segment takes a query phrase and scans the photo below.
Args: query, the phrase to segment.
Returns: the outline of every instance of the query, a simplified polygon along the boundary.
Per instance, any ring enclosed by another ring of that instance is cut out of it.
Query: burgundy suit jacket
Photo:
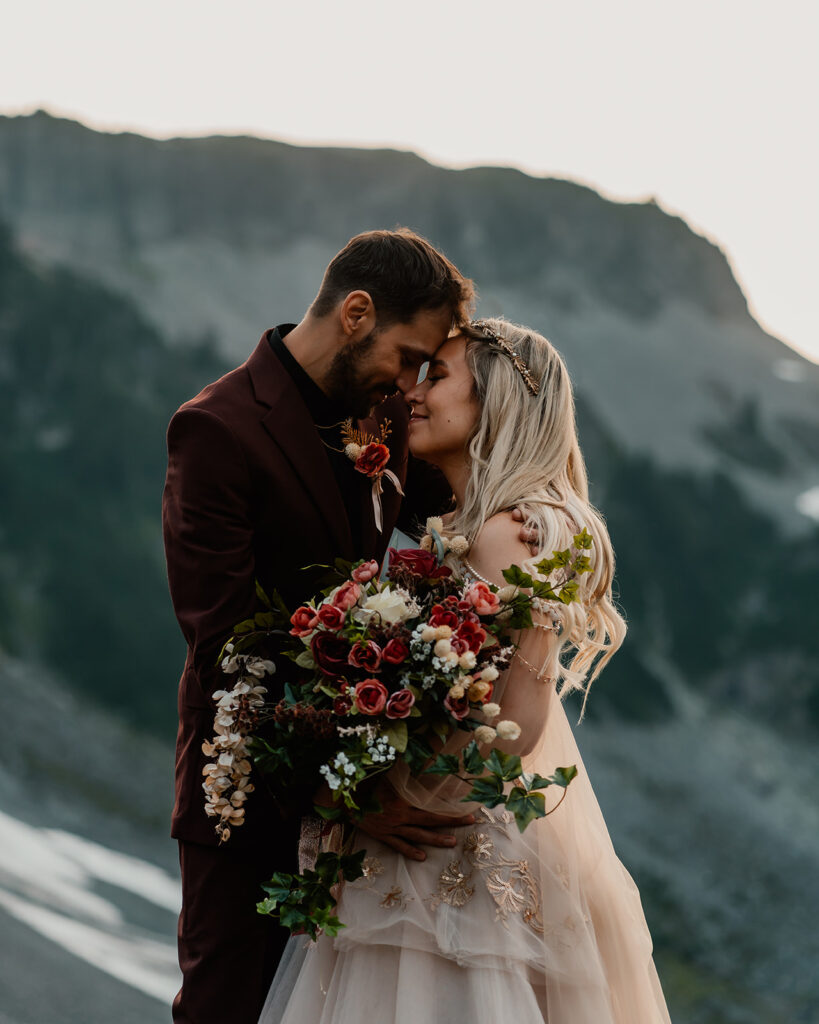
[[[265,334],[248,360],[183,405],[172,418],[168,431],[168,470],[163,499],[163,525],[170,590],[175,611],[189,649],[179,689],[179,725],[176,753],[176,783],[172,833],[175,838],[215,845],[214,820],[204,814],[202,741],[211,737],[214,711],[211,694],[226,683],[215,662],[222,645],[237,623],[259,609],[254,582],[257,577],[267,592],[277,589],[292,610],[313,594],[300,568],[313,563],[331,564],[336,557],[382,559],[402,501],[396,490],[386,481],[383,496],[384,532],[377,534],[369,489],[363,486],[361,508],[345,508],[323,443],[293,381],[272,350]],[[246,823],[232,833],[230,846],[270,842],[274,859],[284,869],[295,857],[298,822],[283,820],[263,786],[259,786],[246,804]],[[390,468],[404,484],[408,465],[406,405],[396,396],[380,406],[372,420],[361,423],[374,433],[378,419],[391,419]],[[363,551],[353,551],[349,517],[358,515],[363,525]],[[272,692],[283,687],[284,675],[267,680]]]

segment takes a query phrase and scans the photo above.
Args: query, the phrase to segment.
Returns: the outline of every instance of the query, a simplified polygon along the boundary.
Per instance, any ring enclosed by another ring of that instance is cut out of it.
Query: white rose
[[[477,742],[483,744],[491,743],[496,738],[496,730],[489,726],[485,725],[482,725],[477,727],[474,733],[474,737]]]
[[[445,658],[452,652],[451,641],[447,638],[443,638],[436,641],[434,648],[434,654],[440,658]]]
[[[353,460],[357,460],[362,450],[358,444],[350,443],[345,446],[345,453],[347,457]]]
[[[496,730],[497,734],[500,739],[514,741],[519,738],[521,731],[518,724],[509,720],[505,720],[498,723]]]
[[[459,662],[459,666],[466,671],[471,671],[476,666],[476,657],[475,653],[471,651],[467,651],[461,655]]]
[[[392,624],[403,622],[417,612],[417,608],[411,598],[399,589],[395,588],[381,591],[368,597],[362,606],[353,613],[356,620],[365,624],[369,622],[372,617],[377,614],[383,623]]]
[[[494,719],[500,714],[501,708],[497,703],[489,702],[483,705],[482,710],[484,717],[488,719]]]
[[[429,534],[434,530],[440,535],[443,530],[443,520],[439,517],[429,517],[426,522],[426,530]]]
[[[497,668],[493,665],[489,665],[482,670],[481,677],[485,680],[491,682],[495,681],[499,675]]]
[[[448,545],[450,550],[455,556],[460,557],[464,555],[468,552],[470,547],[469,543],[465,537],[461,535],[459,535],[450,539]]]

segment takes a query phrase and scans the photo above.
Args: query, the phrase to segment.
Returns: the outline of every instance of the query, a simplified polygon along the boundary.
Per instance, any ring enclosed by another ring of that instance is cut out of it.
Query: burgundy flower
[[[409,646],[405,641],[396,637],[389,641],[383,650],[382,655],[383,661],[393,665],[401,664],[409,655]]]
[[[453,698],[447,695],[443,702],[445,707],[455,719],[461,720],[466,717],[470,709],[468,696],[460,698]]]
[[[390,452],[387,446],[378,442],[371,442],[362,450],[355,463],[355,469],[372,478],[382,472],[389,462]]]
[[[293,627],[290,631],[291,634],[300,637],[309,635],[314,629],[318,621],[315,610],[305,605],[297,609],[290,618]]]
[[[310,644],[313,656],[320,670],[326,675],[333,677],[340,675],[346,671],[348,665],[349,645],[347,641],[335,632],[320,631],[312,637]]]
[[[386,717],[390,719],[401,719],[409,717],[412,707],[415,702],[415,698],[412,692],[408,689],[401,689],[390,696],[386,705]]]
[[[437,559],[432,553],[417,549],[406,549],[398,550],[389,548],[389,559],[390,569],[402,568],[419,577],[429,579],[445,578],[451,575],[451,569],[447,566],[438,564]]]
[[[370,560],[363,563],[352,571],[351,575],[353,580],[359,584],[363,584],[368,582],[375,577],[378,571],[378,562],[374,560]]]
[[[458,628],[459,620],[457,613],[450,608],[446,608],[441,604],[436,604],[431,609],[430,616],[428,621],[430,626],[436,627],[446,625],[455,630]]]
[[[319,608],[318,615],[318,621],[329,630],[338,630],[344,625],[346,613],[342,608],[332,604],[324,604]]]
[[[382,655],[381,648],[373,642],[365,642],[360,642],[355,644],[350,651],[348,659],[349,664],[357,668],[363,669],[368,672],[373,672],[377,671],[381,663]]]
[[[388,696],[388,692],[384,684],[375,679],[366,679],[357,684],[354,691],[356,705],[359,711],[367,715],[378,715],[384,710]]]
[[[357,602],[361,594],[361,588],[354,580],[349,580],[340,586],[332,597],[332,604],[346,611],[353,607]]]
[[[354,701],[349,696],[343,695],[334,699],[333,709],[335,714],[339,716],[347,715],[351,709]]]
[[[486,638],[487,634],[485,630],[479,623],[467,620],[461,623],[454,638],[467,645],[467,649],[476,654],[479,652]]]

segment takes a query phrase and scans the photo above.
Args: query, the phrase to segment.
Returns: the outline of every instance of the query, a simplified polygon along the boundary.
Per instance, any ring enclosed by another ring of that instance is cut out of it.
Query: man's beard
[[[377,339],[378,329],[377,327],[359,341],[347,344],[335,355],[324,382],[324,390],[327,395],[342,406],[355,418],[366,418],[370,413],[374,403],[372,397],[373,384],[367,388],[361,378],[361,368]]]

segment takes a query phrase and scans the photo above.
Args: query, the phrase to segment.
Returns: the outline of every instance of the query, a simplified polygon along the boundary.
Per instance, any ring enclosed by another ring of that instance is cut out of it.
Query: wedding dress
[[[302,935],[290,939],[263,1009],[259,1024],[610,1024],[671,1024],[652,958],[652,944],[635,883],[617,857],[555,685],[556,670],[538,684],[547,688],[537,715],[521,726],[531,733],[523,768],[549,776],[557,766],[577,765],[578,772],[558,809],[519,832],[513,816],[502,807],[492,810],[460,802],[465,785],[457,779],[434,776],[411,777],[403,762],[391,769],[390,781],[409,803],[442,813],[475,813],[476,824],[455,829],[455,848],[425,847],[426,861],[409,860],[364,834],[356,833],[356,849],[366,848],[365,876],[342,887],[337,914],[346,925],[334,939],[323,935],[314,943]],[[530,629],[529,658],[515,659],[495,690],[500,699],[532,665],[531,644],[538,644],[544,666],[549,664],[549,634]],[[545,789],[547,809],[556,805],[563,790]],[[444,749],[452,749],[468,738],[460,730]]]

